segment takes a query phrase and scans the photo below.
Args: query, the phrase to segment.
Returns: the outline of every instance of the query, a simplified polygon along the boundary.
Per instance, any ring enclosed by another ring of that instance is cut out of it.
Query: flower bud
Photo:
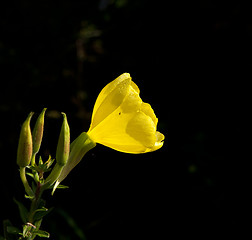
[[[33,149],[32,136],[30,126],[30,120],[33,114],[33,112],[31,112],[28,116],[24,123],[23,123],[20,134],[18,147],[17,154],[17,162],[18,166],[23,167],[25,167],[29,165],[31,160]]]
[[[63,121],[59,138],[56,153],[56,161],[60,166],[64,166],[67,162],[69,156],[70,148],[70,129],[67,120],[66,114],[64,113],[62,113],[63,117]]]
[[[46,109],[47,108],[44,108],[41,113],[37,119],[36,123],[32,132],[33,146],[33,154],[39,153],[37,152],[39,151],[41,144],[43,135],[44,127],[44,117]]]

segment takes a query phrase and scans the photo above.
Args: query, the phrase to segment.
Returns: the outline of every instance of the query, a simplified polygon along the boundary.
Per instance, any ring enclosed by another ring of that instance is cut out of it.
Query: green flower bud
[[[56,153],[56,161],[58,165],[63,166],[66,164],[69,156],[70,148],[70,129],[67,120],[66,114],[65,113],[61,113],[63,114],[63,121],[59,138]]]
[[[33,146],[33,154],[37,154],[40,148],[42,140],[44,127],[44,117],[46,109],[47,108],[44,108],[41,113],[37,119],[36,123],[32,132]]]
[[[19,167],[25,167],[29,165],[31,160],[33,149],[32,136],[30,126],[30,120],[33,114],[33,112],[31,112],[28,116],[24,123],[23,123],[20,134],[18,147],[17,154],[17,163]]]

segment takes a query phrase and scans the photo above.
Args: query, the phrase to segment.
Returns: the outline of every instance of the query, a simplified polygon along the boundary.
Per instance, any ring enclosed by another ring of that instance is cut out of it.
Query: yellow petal
[[[143,102],[141,106],[141,111],[143,112],[150,117],[151,117],[151,118],[153,121],[156,126],[158,122],[158,120],[153,110],[154,109],[152,109],[150,104],[146,103]]]
[[[150,117],[145,114],[142,112],[137,112],[129,121],[127,125],[126,132],[129,136],[133,138],[139,142],[147,148],[152,148],[154,145],[156,141],[156,135],[155,137],[156,130],[156,126]]]
[[[157,131],[156,134],[156,141],[153,147],[149,149],[148,148],[146,152],[148,152],[155,151],[159,149],[163,146],[164,142],[163,141],[165,138],[163,134]]]
[[[131,137],[125,132],[128,124],[130,120],[136,113],[140,111],[140,106],[141,108],[142,101],[139,95],[139,90],[135,84],[129,86],[128,94],[124,99],[121,105],[113,112],[97,124],[91,129],[91,127],[89,131],[89,136],[95,141],[104,145],[112,147],[111,145],[130,146],[136,146],[143,148],[142,144],[137,141]]]
[[[129,147],[125,147],[125,151],[133,146],[138,145],[141,147],[141,144],[126,133],[126,128],[129,121],[135,113],[122,113],[122,110],[123,109],[119,108],[116,110],[94,128],[90,131],[89,130],[88,134],[93,141],[104,145],[115,149],[121,151],[119,150],[123,151],[123,149],[119,149],[120,146],[127,146]]]
[[[139,94],[140,94],[140,91],[137,85],[132,81],[131,82],[131,86],[135,91],[136,92]]]
[[[125,73],[123,74],[122,74],[114,80],[108,84],[102,89],[97,98],[95,104],[93,111],[94,114],[99,107],[105,98],[116,88],[119,83],[127,79],[131,79],[130,75],[129,73]]]
[[[127,96],[125,97],[123,102],[122,103],[120,107],[124,113],[135,112],[140,111],[140,108],[142,104],[142,99],[140,97],[138,92],[131,86],[130,85],[129,90]],[[133,83],[132,80],[131,83]]]
[[[97,99],[94,107],[90,129],[95,127],[98,124],[110,114],[117,108],[118,108],[123,101],[125,97],[128,93],[131,83],[131,78],[129,74],[125,73],[126,74],[123,74],[107,85],[106,85],[100,93]]]
[[[130,153],[141,153],[153,151],[159,148],[157,145],[155,148],[156,140],[156,127],[150,117],[141,112],[124,113],[120,107],[115,111],[103,121],[94,128],[88,134],[93,141],[104,145],[114,149],[118,151]]]

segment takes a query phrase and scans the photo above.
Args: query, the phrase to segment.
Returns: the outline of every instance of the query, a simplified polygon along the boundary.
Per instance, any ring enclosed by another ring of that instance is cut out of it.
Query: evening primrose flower
[[[97,143],[101,144],[121,152],[137,154],[149,152],[157,150],[163,146],[164,135],[156,130],[158,120],[150,104],[143,102],[139,95],[140,91],[136,84],[131,79],[130,74],[124,73],[104,87],[98,96],[94,106],[90,127],[88,131],[80,134],[70,145],[70,152],[68,160],[66,164],[63,168],[54,186],[53,193],[58,186],[67,176],[70,172],[81,160],[88,151],[95,147]]]
[[[138,154],[136,153],[144,153],[154,151],[162,147],[163,145],[164,135],[156,130],[158,120],[150,104],[143,102],[139,95],[140,91],[137,85],[132,81],[129,73],[124,73],[104,87],[98,96],[93,109],[91,124],[87,134],[93,142],[101,144],[121,152]]]

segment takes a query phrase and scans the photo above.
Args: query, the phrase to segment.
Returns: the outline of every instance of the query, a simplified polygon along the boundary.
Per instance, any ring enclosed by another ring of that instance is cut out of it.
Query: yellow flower
[[[90,128],[87,133],[94,142],[99,143],[116,150],[127,153],[144,153],[154,151],[162,147],[163,145],[164,135],[157,131],[156,128],[158,121],[153,110],[149,104],[143,102],[139,95],[140,92],[138,87],[131,79],[130,74],[124,73],[103,88],[98,97],[94,106]]]

